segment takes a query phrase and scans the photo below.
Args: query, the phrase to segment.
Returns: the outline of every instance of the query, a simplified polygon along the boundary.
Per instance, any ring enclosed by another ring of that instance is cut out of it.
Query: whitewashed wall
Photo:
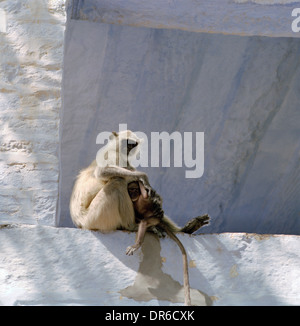
[[[182,305],[184,301],[183,296],[183,288],[182,261],[179,257],[180,251],[175,243],[169,238],[159,240],[151,234],[146,235],[144,245],[132,256],[126,256],[124,249],[135,241],[135,234],[119,231],[107,234],[71,228],[58,228],[37,225],[33,226],[21,225],[0,229],[0,305],[94,305],[129,306]],[[206,234],[194,236],[183,234],[178,235],[187,250],[188,257],[192,305],[300,305],[300,236],[244,234],[246,233],[225,233],[223,234]]]
[[[9,0],[0,2],[0,117],[1,131],[0,154],[0,222],[40,223],[54,225],[58,198],[59,162],[59,111],[61,107],[61,87],[65,18],[65,0],[14,1]],[[299,224],[289,217],[296,216],[298,208],[296,197],[299,187],[297,156],[298,143],[293,141],[297,135],[297,77],[297,38],[278,41],[266,40],[265,54],[255,59],[257,72],[264,76],[256,79],[262,84],[261,95],[272,82],[272,73],[279,83],[270,89],[278,96],[277,88],[283,80],[284,87],[278,91],[287,92],[275,104],[283,100],[282,107],[274,120],[272,111],[259,113],[253,121],[246,121],[240,129],[249,127],[254,139],[264,134],[266,125],[260,119],[268,124],[272,120],[272,134],[267,134],[261,142],[246,145],[240,153],[241,159],[254,148],[258,154],[252,162],[255,169],[250,170],[241,161],[231,167],[229,173],[220,165],[213,171],[205,170],[202,189],[201,213],[208,211],[218,219],[213,224],[225,226],[214,231],[233,230],[227,217],[236,214],[232,219],[233,223],[247,211],[246,224],[250,223],[251,231],[257,231],[251,224],[253,213],[247,206],[247,200],[252,208],[258,198],[260,208],[264,203],[264,196],[272,189],[273,200],[267,203],[260,230],[278,231],[278,225],[265,215],[272,216],[275,210],[280,217],[289,214],[284,223],[288,227],[282,232],[299,233]],[[291,10],[299,3],[294,1],[247,1],[223,2],[215,16],[216,1],[209,6],[204,2],[187,1],[184,7],[175,1],[162,6],[158,17],[153,15],[156,1],[147,2],[141,1],[138,7],[134,1],[123,2],[117,1],[111,2],[97,0],[98,8],[93,7],[93,21],[139,26],[132,35],[152,33],[147,27],[156,27],[155,38],[162,43],[165,37],[170,40],[169,33],[156,28],[164,28],[254,35],[285,36],[299,37],[299,33],[291,32]],[[68,54],[67,61],[79,60],[78,71],[84,73],[84,55],[77,57],[83,36],[91,52],[94,40],[101,43],[107,36],[98,33],[101,24],[89,23],[93,0],[88,0],[82,11],[75,11],[83,5],[82,1],[69,1],[76,19],[83,19],[87,22],[74,21],[70,31],[76,25],[76,33],[72,35],[75,52]],[[203,46],[211,47],[210,52],[218,43],[231,59],[230,47],[236,47],[236,60],[243,63],[243,52],[250,48],[255,54],[255,41],[245,38],[214,36],[198,33],[198,37],[187,37],[185,44],[192,43],[194,53]],[[263,162],[276,162],[281,178],[277,183],[278,187],[273,187],[272,170],[266,169],[267,182],[264,187],[256,183],[256,171],[260,169]],[[73,160],[74,167],[68,173],[67,190],[63,192],[63,215],[61,219],[68,219],[67,204],[72,181],[82,164]],[[238,141],[239,134],[231,135],[233,124],[223,118],[224,133]],[[192,206],[186,215],[176,207],[175,219],[189,217],[200,210]],[[168,196],[166,189],[158,187],[162,191],[168,211],[173,215],[172,207],[176,204]],[[248,88],[243,86],[240,98],[234,105],[247,106]],[[120,100],[126,108],[130,104],[123,100],[124,94],[114,93],[111,103]],[[126,31],[134,31],[128,27],[120,27],[128,38],[125,43],[135,42]],[[221,152],[216,149],[218,156],[210,158],[206,153],[206,162],[223,159]],[[173,31],[179,37],[172,46],[184,40],[184,31]],[[76,148],[82,157],[87,153],[87,144]],[[209,70],[219,59],[210,55],[210,64],[205,63]],[[209,183],[218,185],[221,181],[222,187],[216,186],[215,191],[207,191]],[[225,100],[232,101],[235,91],[224,94]],[[156,43],[157,49],[164,52],[169,45]],[[199,18],[189,20],[186,11],[189,5],[193,16]],[[246,67],[241,65],[233,82],[238,82],[239,75]],[[173,131],[172,127],[164,125],[157,130]],[[215,68],[216,79],[220,81],[221,69]],[[276,144],[283,149],[283,156],[278,156]],[[270,71],[266,65],[277,65],[279,69]],[[87,110],[96,108],[93,103],[88,102]],[[247,75],[255,85],[255,69],[252,76]],[[202,101],[205,107],[207,96],[193,101]],[[249,193],[247,187],[243,187],[245,181],[254,192]],[[194,183],[191,188],[199,192],[199,185]],[[259,89],[255,88],[256,98],[260,100]],[[234,24],[230,17],[241,17]],[[94,129],[96,134],[102,130],[97,125]],[[153,117],[149,104],[148,118]],[[245,168],[248,176],[240,176]],[[238,182],[230,189],[230,181]],[[287,205],[280,205],[282,196]],[[200,125],[194,130],[205,131]],[[185,74],[188,81],[188,70],[182,69]],[[284,130],[280,137],[273,137],[279,135],[280,129]],[[268,152],[268,161],[262,157]],[[109,129],[118,125],[105,125]],[[243,24],[245,17],[247,13],[247,24]],[[171,100],[177,99],[170,92]],[[272,141],[280,138],[280,144]],[[156,170],[151,178],[155,181]],[[163,20],[168,26],[160,25]],[[270,77],[266,84],[263,79]],[[165,182],[166,187],[170,186],[170,182]],[[141,44],[136,44],[139,52]],[[151,66],[156,60],[152,57]],[[182,195],[171,185],[177,194]],[[138,126],[137,120],[132,127]],[[104,34],[107,27],[102,27]],[[182,96],[177,91],[175,96]],[[230,27],[226,22],[232,21]],[[68,42],[67,51],[71,48]],[[79,80],[80,87],[84,84]],[[198,38],[198,43],[192,41]],[[182,131],[187,131],[184,125]],[[243,141],[248,142],[247,136]]]
[[[291,14],[294,8],[300,7],[300,1],[294,0],[188,0],[181,1],[173,0],[166,1],[155,0],[72,0],[72,18],[96,22],[162,29],[173,29],[197,32],[230,34],[248,36],[255,35],[277,37],[300,37],[300,33],[294,32],[291,26],[295,18]],[[300,25],[296,21],[295,26]]]
[[[0,117],[1,131],[0,154],[0,214],[1,222],[11,222],[55,224],[58,195],[59,163],[59,110],[61,106],[61,87],[65,18],[65,0],[14,1],[10,0],[0,2],[0,64]],[[211,15],[214,6],[207,6],[203,3],[188,2],[194,9],[192,14],[200,19],[188,20],[186,14],[178,15],[187,9],[174,2],[161,7],[160,14],[157,18],[147,5],[155,5],[155,0],[150,3],[142,1],[138,7],[134,5],[134,1],[128,1],[125,7],[123,2],[96,1],[99,6],[93,13],[93,20],[145,27],[162,27],[179,29],[257,35],[265,35],[264,30],[271,36],[292,36],[299,37],[299,33],[291,33],[291,23],[293,19],[290,15],[291,10],[298,2],[273,3],[257,1],[238,1],[234,3],[222,2],[222,19],[217,15]],[[288,205],[288,212],[294,215],[298,206],[293,205],[299,184],[296,166],[292,164],[298,159],[295,155],[288,170],[293,171],[284,182],[286,186],[293,180]],[[219,196],[212,195],[215,201],[204,200],[203,212],[210,210],[215,217],[225,209],[229,199]],[[81,17],[77,17],[76,6],[82,6],[82,1],[70,1],[76,19],[90,20],[90,6],[94,1],[86,1],[87,11],[81,10]],[[87,23],[93,30],[98,28],[92,23],[87,22],[79,28],[80,32],[74,38],[80,48],[80,38],[86,30]],[[241,214],[245,211],[244,197],[237,200],[234,210]],[[67,212],[68,192],[72,186],[70,181],[64,200],[63,218],[68,219]],[[212,42],[223,42],[221,37],[217,36],[211,39],[203,33],[201,37],[208,44]],[[230,21],[230,17],[243,17],[229,26],[225,21]],[[244,39],[238,42],[231,38],[238,46],[237,50],[248,42]],[[81,166],[77,165],[70,173],[71,181]],[[248,13],[247,24],[243,24],[244,16],[243,12]],[[290,228],[300,227],[288,219]],[[85,155],[85,145],[79,148],[81,155]],[[226,219],[218,219],[218,224],[227,224]],[[289,107],[298,102],[295,95]],[[168,199],[166,203],[168,208],[174,204]],[[140,15],[134,14],[133,8],[140,11]],[[293,114],[285,113],[294,122]],[[276,226],[268,229],[272,232],[276,232]],[[164,26],[160,24],[163,20],[170,25]],[[267,208],[272,215],[272,204],[271,204]],[[178,218],[183,213],[179,211],[174,217]],[[284,67],[277,72],[284,75]],[[275,190],[274,195],[281,196],[280,192]],[[68,60],[75,60],[74,53]],[[270,145],[266,141],[264,151]],[[216,170],[216,175],[221,176],[221,172]],[[279,209],[279,215],[286,211]],[[156,19],[149,21],[150,15]],[[259,167],[259,159],[254,163]],[[281,17],[278,22],[274,17]],[[265,223],[272,225],[272,220]],[[163,29],[160,38],[164,36]],[[91,41],[94,35],[89,35]],[[232,194],[238,194],[241,189]],[[229,192],[223,189],[224,194]],[[267,76],[267,71],[262,73]],[[290,156],[285,156],[288,161]],[[251,187],[257,186],[252,183]]]
[[[51,225],[55,225],[55,218],[58,194],[59,161],[58,157],[59,131],[59,111],[61,107],[61,89],[63,50],[63,40],[65,24],[65,0],[59,0],[8,0],[0,2],[0,109],[0,222],[38,223]]]
[[[55,219],[60,171],[59,153],[59,110],[63,118],[61,98],[62,70],[65,16],[64,1],[20,0],[7,0],[0,3],[0,224],[10,223],[55,225]],[[124,249],[134,241],[135,235],[120,231],[105,235],[95,232],[45,226],[14,225],[0,228],[0,305],[133,305],[182,304],[181,263],[178,259],[178,249],[170,239],[159,240],[147,234],[142,250],[132,257],[125,256]],[[240,62],[248,61],[248,66],[241,65],[240,73],[251,70],[250,59],[256,52],[257,41],[265,47],[255,58],[255,70],[244,80],[252,82],[256,96],[267,90],[257,103],[267,103],[266,99],[274,98],[277,110],[274,115],[267,109],[259,113],[254,105],[250,121],[243,112],[227,110],[227,119],[220,120],[223,127],[219,143],[227,149],[233,148],[238,135],[230,134],[240,120],[244,126],[257,127],[244,134],[245,145],[248,137],[253,138],[247,148],[237,148],[236,152],[247,158],[247,150],[257,149],[252,162],[256,169],[246,169],[246,181],[235,176],[238,191],[233,192],[238,200],[230,209],[251,218],[258,218],[242,203],[252,198],[251,204],[268,191],[256,185],[255,172],[265,165],[264,154],[268,154],[268,162],[284,168],[276,187],[272,189],[273,171],[264,170],[263,177],[275,199],[285,195],[287,206],[281,206],[281,201],[271,200],[267,208],[269,212],[278,207],[288,207],[282,214],[285,226],[299,226],[296,219],[287,220],[285,213],[295,218],[300,209],[295,204],[299,190],[299,142],[290,141],[299,138],[299,50],[298,43],[292,39],[267,41],[264,45],[261,39],[254,40],[230,36],[227,44],[221,35],[202,34],[193,48],[196,54],[202,43],[208,47],[205,63],[210,62],[206,69],[213,68],[213,62],[221,61],[221,57],[211,55],[214,47],[217,54],[219,45],[230,63],[231,47],[241,50],[235,53],[238,67]],[[283,305],[299,304],[299,237],[231,233],[227,234],[189,236],[179,235],[188,252],[193,304],[262,305],[266,304]],[[98,42],[108,36],[122,48],[142,39],[148,32],[124,28],[101,26],[102,34],[97,34],[100,25],[89,22],[72,21],[68,36],[73,45],[68,44],[66,53],[79,78],[84,71],[85,51],[96,45],[100,47],[109,44]],[[261,3],[276,5],[262,7],[263,11],[272,8],[273,14],[282,10],[288,12],[295,2],[282,0],[223,1],[224,9],[240,8],[257,9]],[[226,197],[233,174],[228,174],[228,183],[206,194],[204,210],[211,205],[217,212],[225,209],[227,205],[220,206],[218,200]],[[73,159],[62,203],[65,214],[60,222],[68,222],[68,194],[73,179],[82,162]],[[120,7],[133,6],[135,1],[99,1],[106,13],[120,14]],[[69,124],[69,140],[80,140],[82,146],[71,145],[71,149],[88,161],[86,144],[80,134],[72,133]],[[281,18],[276,31],[268,30],[270,36],[290,36],[289,19]],[[222,165],[207,175],[205,187],[218,183],[226,173]],[[90,127],[97,134],[97,123],[78,119],[69,112],[73,129],[79,124],[89,127],[80,131],[88,134]],[[90,86],[81,80],[69,80],[69,96],[77,95],[74,86],[86,89]],[[82,118],[94,107],[88,93],[77,104],[85,103],[81,108]],[[170,34],[158,30],[154,44],[158,52],[166,49],[162,40]],[[243,82],[242,93],[236,104],[248,105],[250,90]],[[111,106],[127,97],[126,87],[113,94]],[[240,74],[231,82],[224,83],[232,90],[226,99],[234,102],[234,93]],[[98,53],[94,51],[91,63],[93,73],[88,78],[97,78]],[[248,34],[262,34],[263,24],[253,25],[248,23]],[[211,158],[212,163],[218,162],[224,153],[216,151]],[[177,1],[168,1],[170,12],[179,9]],[[170,42],[192,42],[194,35],[185,41],[183,36]],[[112,86],[97,82],[95,91]],[[216,78],[218,83],[214,85],[216,92],[222,88],[222,79]],[[211,225],[218,227],[227,221],[224,217]],[[237,33],[244,33],[241,16],[235,16],[241,20]],[[224,61],[223,69],[229,73],[233,68]],[[106,129],[117,126],[104,120],[103,124]],[[276,74],[276,84],[265,83],[268,76],[272,80]],[[152,177],[158,184],[160,175],[153,171]],[[107,51],[107,55],[117,60],[116,53]],[[278,225],[271,220],[264,220],[277,229]],[[276,156],[278,144],[283,156]],[[258,123],[261,117],[266,123],[261,127]],[[194,93],[193,102],[202,98]],[[188,58],[196,60],[196,56],[187,53]],[[222,32],[231,32],[224,24]],[[274,132],[265,137],[265,129]],[[203,20],[209,30],[210,20]],[[244,172],[234,166],[231,171]],[[72,71],[66,70],[66,81]],[[219,125],[212,123],[213,129],[218,130]],[[252,197],[246,192],[253,187]],[[63,146],[70,146],[66,137]],[[213,71],[218,77],[218,65]],[[150,56],[148,64],[156,60]],[[152,87],[160,88],[152,80]],[[65,152],[69,160],[72,152]],[[169,201],[169,208],[177,204]],[[211,103],[216,101],[211,92]],[[255,139],[262,140],[256,147]],[[180,31],[175,35],[182,36],[184,32]],[[197,26],[202,20],[194,20]],[[73,1],[78,5],[83,1]],[[269,70],[276,65],[277,70]],[[142,5],[149,3],[141,0]]]

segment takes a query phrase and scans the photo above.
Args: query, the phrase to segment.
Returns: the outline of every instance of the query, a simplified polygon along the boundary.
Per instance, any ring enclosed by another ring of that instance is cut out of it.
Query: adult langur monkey
[[[162,207],[162,198],[158,195],[154,189],[147,185],[145,185],[141,181],[137,182],[132,182],[128,184],[128,192],[134,205],[136,220],[139,225],[135,244],[127,248],[126,254],[131,255],[141,246],[146,232],[149,227],[156,227],[160,228],[168,234],[177,244],[182,252],[183,264],[184,288],[185,305],[190,306],[191,304],[189,279],[187,254],[183,245],[174,232],[178,231],[173,229],[173,224],[164,214]],[[204,216],[193,219],[181,230],[190,233],[194,232],[195,230],[208,223],[209,219],[208,215],[204,215]]]
[[[99,156],[97,154],[97,162],[93,161],[91,165],[81,171],[76,180],[73,189],[70,201],[70,212],[73,223],[78,227],[85,229],[95,230],[99,230],[103,232],[119,229],[134,230],[136,225],[133,205],[127,191],[128,182],[141,180],[144,184],[149,184],[147,175],[142,172],[136,171],[129,161],[132,157],[138,153],[138,147],[141,141],[133,132],[127,130],[117,133],[113,131],[107,144],[103,147]]]

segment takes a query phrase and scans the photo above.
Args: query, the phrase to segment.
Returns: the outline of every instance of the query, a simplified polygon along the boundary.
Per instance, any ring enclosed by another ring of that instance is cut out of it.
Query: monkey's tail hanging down
[[[180,249],[182,253],[183,263],[183,272],[184,280],[185,306],[191,306],[190,290],[189,277],[188,267],[187,254],[185,249],[181,242],[173,232],[166,226],[165,226],[162,222],[158,225],[163,228],[170,238],[171,238],[176,242]]]

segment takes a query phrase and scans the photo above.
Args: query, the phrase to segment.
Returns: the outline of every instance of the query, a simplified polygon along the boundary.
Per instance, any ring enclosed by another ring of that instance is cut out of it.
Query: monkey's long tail
[[[167,226],[162,223],[160,224],[162,227],[170,237],[171,238],[176,242],[180,249],[182,253],[183,263],[183,273],[184,281],[185,305],[187,306],[191,306],[190,289],[189,278],[188,267],[187,254],[185,249],[181,242],[173,232]]]

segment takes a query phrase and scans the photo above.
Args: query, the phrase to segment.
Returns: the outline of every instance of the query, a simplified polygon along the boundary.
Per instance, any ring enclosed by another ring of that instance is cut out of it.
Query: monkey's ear
[[[118,137],[118,133],[114,131],[113,131],[111,135],[109,137],[110,140],[115,139],[113,138]]]

